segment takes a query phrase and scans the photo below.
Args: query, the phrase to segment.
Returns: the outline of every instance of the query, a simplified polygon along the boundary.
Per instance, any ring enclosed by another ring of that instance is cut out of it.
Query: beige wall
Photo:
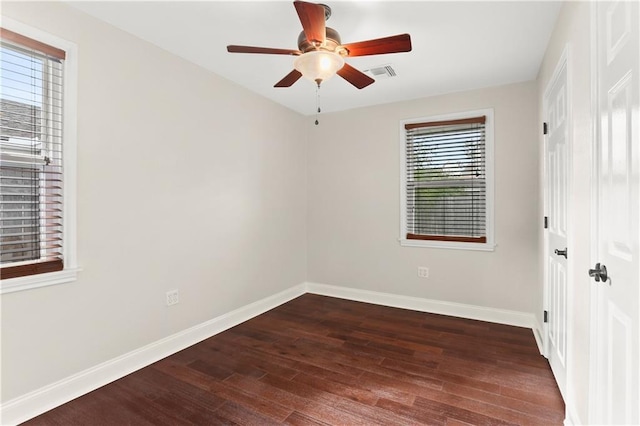
[[[591,107],[590,4],[586,2],[567,2],[563,6],[538,75],[540,107],[542,107],[544,92],[548,85],[564,48],[568,47],[568,72],[570,116],[571,121],[570,128],[569,223],[568,251],[570,254],[568,268],[569,332],[567,346],[567,393],[565,397],[569,414],[575,424],[585,424],[588,420],[589,361],[589,331],[590,301],[589,294],[592,283],[587,274],[590,264],[590,217],[591,203],[590,196],[591,152],[592,136]],[[542,299],[539,299],[536,314],[542,311]],[[543,142],[541,137],[539,156],[542,162],[543,154],[542,147]],[[542,251],[539,258],[542,266]]]
[[[539,246],[538,225],[539,191],[537,86],[535,82],[524,83],[360,109],[321,116],[319,126],[313,126],[310,121],[308,159],[308,281],[381,292],[532,313],[542,288],[537,261]],[[400,222],[400,171],[399,120],[472,110],[494,107],[495,121],[495,235],[497,246],[494,252],[403,247],[398,243]],[[417,278],[417,266],[427,266],[431,272],[428,279]]]
[[[303,117],[162,50],[59,3],[2,2],[2,14],[78,44],[79,61],[78,116],[78,261],[83,270],[75,283],[2,295],[2,401],[6,401],[190,327],[306,281],[306,183],[306,132]],[[180,292],[180,304],[167,309],[164,292],[177,288]]]

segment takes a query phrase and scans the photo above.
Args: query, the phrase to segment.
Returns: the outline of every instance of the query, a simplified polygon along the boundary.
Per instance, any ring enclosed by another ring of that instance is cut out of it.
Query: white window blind
[[[62,125],[63,63],[66,52],[2,28],[0,32],[0,81],[0,258],[1,274],[3,279],[63,270],[62,223],[62,154],[63,144]]]
[[[405,124],[406,182],[406,239],[483,243],[487,243],[487,182],[486,177],[485,116],[453,120]]]

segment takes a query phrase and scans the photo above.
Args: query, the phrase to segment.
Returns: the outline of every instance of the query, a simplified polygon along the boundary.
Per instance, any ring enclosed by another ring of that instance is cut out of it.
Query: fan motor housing
[[[336,49],[341,45],[341,41],[339,33],[335,30],[329,27],[326,27],[326,36],[325,43],[321,45],[317,45],[313,43],[308,41],[303,30],[298,37],[298,49],[304,53],[315,50],[324,50],[334,52],[336,52]]]

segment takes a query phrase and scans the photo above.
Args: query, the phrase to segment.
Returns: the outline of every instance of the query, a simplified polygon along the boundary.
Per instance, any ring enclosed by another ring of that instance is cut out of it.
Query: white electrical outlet
[[[176,290],[168,291],[166,294],[166,304],[167,306],[171,306],[176,304],[179,303],[179,293],[177,289]]]
[[[428,278],[429,276],[429,269],[426,267],[418,267],[417,273],[418,277],[423,278]]]

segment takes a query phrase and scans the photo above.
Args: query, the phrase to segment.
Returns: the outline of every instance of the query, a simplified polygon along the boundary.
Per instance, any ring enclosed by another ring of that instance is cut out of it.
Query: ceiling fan
[[[411,42],[409,34],[403,34],[353,43],[341,44],[340,34],[335,30],[324,25],[331,15],[331,10],[329,6],[322,4],[316,4],[297,0],[293,2],[303,28],[298,38],[298,50],[234,45],[226,46],[229,53],[244,53],[290,55],[297,56],[294,62],[294,69],[273,87],[289,87],[303,76],[315,82],[319,87],[321,82],[331,77],[336,73],[360,90],[376,81],[344,61],[344,57],[353,57],[405,52],[411,51]]]

